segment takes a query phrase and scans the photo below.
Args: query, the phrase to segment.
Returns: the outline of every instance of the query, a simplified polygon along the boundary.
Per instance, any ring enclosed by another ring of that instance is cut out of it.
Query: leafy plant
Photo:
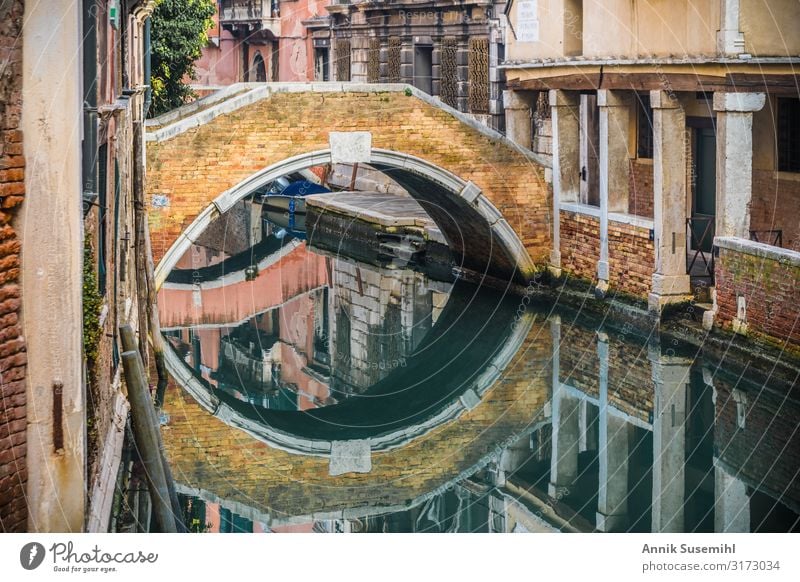
[[[201,50],[208,41],[207,32],[213,25],[212,17],[215,11],[214,0],[158,0],[151,17],[151,83],[153,98],[150,114],[156,116],[184,104],[194,96],[193,89],[184,81],[195,78],[194,62],[201,56]]]
[[[100,318],[103,301],[98,289],[98,282],[95,267],[94,254],[88,237],[84,244],[83,277],[83,338],[84,352],[89,372],[93,374],[98,355],[98,349],[102,331],[100,323]]]

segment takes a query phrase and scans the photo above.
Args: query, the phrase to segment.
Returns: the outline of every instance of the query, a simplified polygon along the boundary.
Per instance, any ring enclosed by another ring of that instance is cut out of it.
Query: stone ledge
[[[779,262],[788,266],[800,268],[800,252],[736,237],[714,237],[714,245],[718,247],[754,256]]]
[[[625,224],[644,229],[652,230],[654,226],[653,220],[647,218],[629,214],[610,212],[608,215],[609,222],[613,222]],[[584,204],[574,203],[560,203],[559,210],[564,211],[600,218],[600,208]]]

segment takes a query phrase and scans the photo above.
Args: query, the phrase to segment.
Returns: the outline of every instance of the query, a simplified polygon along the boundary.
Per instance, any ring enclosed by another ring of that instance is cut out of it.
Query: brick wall
[[[609,243],[609,283],[611,287],[641,297],[646,297],[650,292],[655,264],[655,255],[654,242],[650,240],[650,228],[613,221],[609,221],[608,233]]]
[[[654,244],[650,239],[650,228],[609,220],[608,234],[609,240],[609,284],[612,288],[644,298],[650,292],[652,276],[654,269]],[[597,280],[597,265],[600,250],[599,219],[590,215],[561,210],[560,237],[560,247],[562,258],[562,268],[569,273],[591,281]]]
[[[782,247],[800,250],[800,222],[796,213],[800,207],[800,175],[795,175],[795,179],[782,178],[777,180],[774,171],[753,170],[753,192],[751,206],[751,229],[759,231],[772,230],[782,230],[783,241]],[[773,243],[767,233],[758,232],[760,242]]]
[[[741,239],[716,239],[720,246],[715,268],[715,275],[718,311],[718,321],[724,326],[729,326],[737,315],[738,297],[745,297],[747,330],[768,335],[780,341],[800,346],[800,318],[797,307],[800,303],[800,288],[797,283],[800,278],[800,256],[797,252],[787,251],[769,252],[769,246],[740,241],[747,251],[723,247],[726,241]]]
[[[629,185],[629,202],[628,213],[635,215],[649,218],[653,217],[654,192],[653,183],[653,167],[652,163],[647,163],[637,160],[631,160],[630,164]]]
[[[599,219],[593,216],[560,210],[560,245],[562,268],[569,273],[594,282],[597,274],[597,263],[599,259]]]
[[[26,410],[25,387],[26,353],[19,318],[21,296],[18,284],[20,243],[11,222],[16,208],[21,202],[25,193],[22,136],[19,126],[22,97],[22,28],[23,2],[18,0],[0,2],[0,129],[3,138],[0,144],[0,532],[24,532],[27,527],[27,511],[25,496],[27,478],[26,457]]]

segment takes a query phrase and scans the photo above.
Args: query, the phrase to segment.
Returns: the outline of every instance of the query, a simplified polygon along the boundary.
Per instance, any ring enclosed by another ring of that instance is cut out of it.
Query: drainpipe
[[[144,22],[144,80],[146,87],[145,93],[143,117],[147,118],[152,99],[152,94],[151,79],[152,75],[151,70],[151,18],[149,15]]]
[[[82,5],[83,39],[82,63],[83,67],[83,129],[82,152],[83,213],[85,217],[92,205],[96,203],[98,196],[97,174],[98,130],[97,97],[97,58],[96,49],[97,45],[95,0],[83,0]]]

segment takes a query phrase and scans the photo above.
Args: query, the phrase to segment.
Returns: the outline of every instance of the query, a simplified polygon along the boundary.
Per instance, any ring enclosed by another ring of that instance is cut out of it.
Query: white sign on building
[[[538,0],[519,0],[517,3],[516,17],[517,15],[516,32],[516,38],[518,42],[539,42]]]

